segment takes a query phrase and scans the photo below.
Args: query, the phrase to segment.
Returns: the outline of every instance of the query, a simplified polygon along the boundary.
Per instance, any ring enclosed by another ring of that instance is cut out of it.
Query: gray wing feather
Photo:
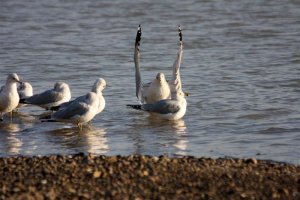
[[[62,98],[61,94],[53,90],[48,90],[44,92],[39,94],[36,94],[30,97],[25,99],[25,102],[28,103],[37,105],[41,105],[50,103],[58,101]]]
[[[62,104],[61,104],[59,109],[63,109],[67,107],[73,103],[76,102],[80,102],[85,100],[85,94],[84,96],[80,96],[75,99],[68,102],[66,102]]]
[[[53,114],[52,117],[54,119],[69,119],[76,115],[81,115],[85,114],[88,110],[88,107],[86,103],[82,102],[73,102],[73,103],[69,105],[65,108],[61,109]]]
[[[177,101],[172,100],[168,99],[164,100],[162,100],[157,102],[153,104],[145,104],[142,106],[143,110],[149,111],[150,112],[154,112],[162,114],[175,113],[180,109],[180,107]]]

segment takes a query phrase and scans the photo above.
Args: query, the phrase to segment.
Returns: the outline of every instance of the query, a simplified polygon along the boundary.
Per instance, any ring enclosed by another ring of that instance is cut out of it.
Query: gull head
[[[32,96],[33,94],[33,89],[30,83],[26,82],[22,82],[18,87],[18,89],[17,89],[20,96],[24,96],[23,95],[27,97]]]
[[[32,93],[33,89],[30,83],[26,82],[23,82],[19,85],[18,90],[22,90],[31,91]]]
[[[12,73],[8,75],[7,80],[6,82],[9,83],[20,83],[21,84],[22,83],[19,79],[18,75],[16,73]]]
[[[185,98],[185,93],[181,90],[175,90],[177,91],[172,91],[171,94],[171,99],[176,100],[180,99]]]
[[[56,91],[65,90],[70,90],[69,87],[69,85],[63,82],[57,82],[56,84],[55,82],[54,88]]]
[[[102,78],[97,78],[95,82],[92,89],[92,92],[99,93],[103,91],[105,89],[106,85],[106,81]]]
[[[165,76],[163,73],[158,73],[156,77],[156,80],[160,81],[158,82],[162,82],[166,81]]]

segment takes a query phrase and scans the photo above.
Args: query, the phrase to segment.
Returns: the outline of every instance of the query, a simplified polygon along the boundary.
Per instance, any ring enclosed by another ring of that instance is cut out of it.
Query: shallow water
[[[300,36],[300,2],[291,0],[277,1],[257,0],[246,2],[235,0],[225,1],[145,1],[102,1],[36,0],[29,1],[13,0],[0,2],[0,84],[4,84],[7,74],[16,71],[22,80],[32,82],[35,94],[51,88],[55,82],[61,80],[70,84],[73,98],[88,92],[97,77],[104,77],[108,84],[104,92],[107,103],[106,108],[101,114],[95,117],[91,126],[87,126],[81,131],[69,124],[39,122],[37,116],[43,113],[42,109],[31,106],[23,108],[14,117],[11,122],[8,116],[0,125],[0,156],[65,154],[83,152],[110,155],[120,154],[125,155],[136,153],[140,154],[180,156],[185,155],[220,157],[229,156],[242,158],[253,157],[300,164]],[[136,103],[133,55],[135,34],[138,24],[142,25],[141,59],[142,77],[144,82],[152,81],[157,72],[164,72],[167,77],[171,77],[171,68],[176,55],[178,44],[177,25],[181,23],[184,39],[184,49],[181,73],[184,91],[189,92],[187,113],[183,119],[175,122],[160,121],[151,117],[144,113],[126,108],[126,104]]]

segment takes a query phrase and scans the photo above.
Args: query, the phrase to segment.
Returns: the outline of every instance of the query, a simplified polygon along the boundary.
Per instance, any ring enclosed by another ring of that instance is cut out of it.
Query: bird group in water
[[[30,83],[21,81],[16,73],[12,73],[7,76],[5,85],[0,88],[0,110],[1,116],[0,120],[3,121],[3,115],[8,113],[12,116],[13,111],[17,110],[28,104],[38,106],[47,110],[52,110],[51,114],[40,119],[43,122],[59,122],[76,124],[81,130],[84,123],[90,122],[95,116],[103,111],[105,107],[105,100],[102,93],[106,86],[106,81],[102,78],[98,78],[95,82],[90,92],[71,100],[71,92],[68,84],[64,82],[58,82],[54,84],[54,88],[37,94],[33,94],[33,89]],[[183,92],[179,70],[182,58],[183,48],[181,26],[178,27],[179,41],[179,49],[172,70],[172,76],[171,80],[166,80],[164,73],[158,73],[153,81],[146,84],[142,83],[140,69],[140,47],[142,30],[140,24],[136,35],[134,55],[136,90],[136,94],[139,104],[131,104],[126,106],[136,109],[148,112],[160,118],[170,120],[176,120],[182,118],[186,112],[187,103],[185,98],[188,94]]]

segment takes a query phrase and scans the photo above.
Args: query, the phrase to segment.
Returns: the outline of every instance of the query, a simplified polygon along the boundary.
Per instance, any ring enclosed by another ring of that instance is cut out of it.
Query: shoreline
[[[300,199],[300,165],[266,160],[227,158],[200,158],[189,156],[177,157],[140,155],[120,156],[108,156],[78,153],[73,155],[29,156],[0,157],[0,173],[3,177],[0,183],[0,199],[54,199],[58,198],[65,199]]]

